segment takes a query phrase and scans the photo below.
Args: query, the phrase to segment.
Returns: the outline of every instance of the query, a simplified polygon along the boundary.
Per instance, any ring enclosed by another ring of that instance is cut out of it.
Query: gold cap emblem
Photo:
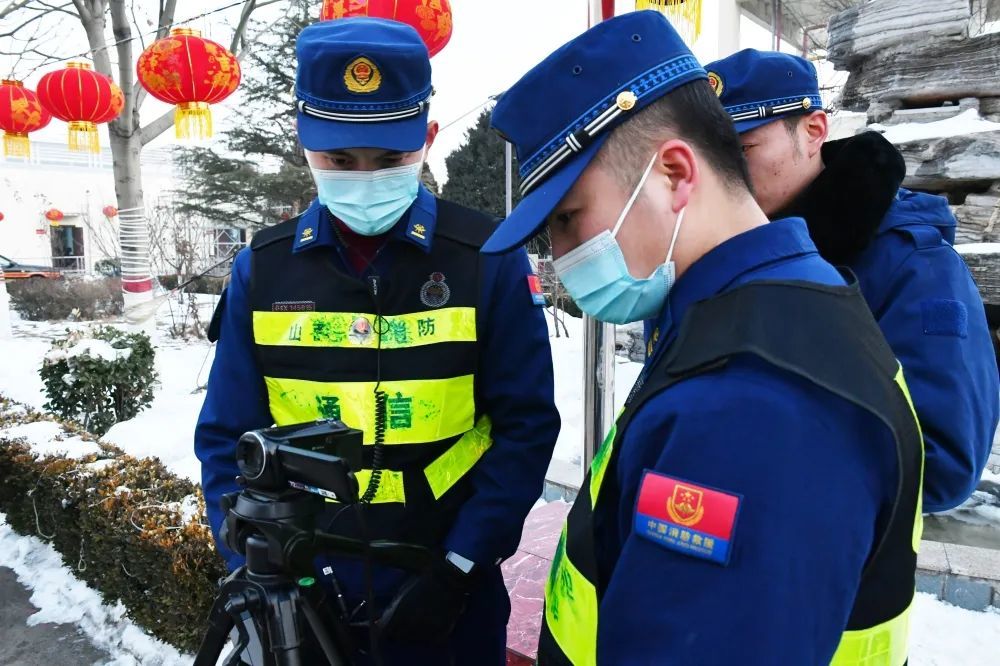
[[[802,102],[801,102],[803,109],[807,110],[811,108],[812,104],[811,100],[807,97],[808,98],[803,98]]]
[[[347,66],[344,76],[344,83],[348,90],[355,93],[363,94],[374,93],[380,88],[382,80],[381,74],[375,63],[368,58],[363,56],[355,59]]]
[[[721,97],[724,87],[721,77],[716,73],[711,71],[707,72],[708,82],[712,89],[718,97]]]
[[[616,105],[623,111],[629,111],[634,108],[637,102],[637,95],[631,91],[624,91],[617,96]]]

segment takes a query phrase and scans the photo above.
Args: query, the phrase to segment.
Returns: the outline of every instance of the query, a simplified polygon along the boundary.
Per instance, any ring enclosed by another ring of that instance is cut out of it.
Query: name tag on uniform
[[[735,528],[743,496],[703,486],[648,470],[644,474],[638,494],[634,527],[636,534],[670,550],[726,566],[730,558]]]

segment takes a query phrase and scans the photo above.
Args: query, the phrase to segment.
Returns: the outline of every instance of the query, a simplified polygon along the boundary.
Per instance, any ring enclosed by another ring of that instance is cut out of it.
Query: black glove
[[[446,642],[465,609],[468,597],[474,587],[477,577],[475,573],[465,574],[442,556],[435,559],[429,569],[408,579],[401,587],[382,615],[380,622],[383,637],[391,640],[416,641],[440,644]]]

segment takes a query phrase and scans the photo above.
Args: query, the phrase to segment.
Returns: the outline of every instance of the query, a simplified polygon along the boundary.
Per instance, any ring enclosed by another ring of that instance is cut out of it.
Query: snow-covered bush
[[[54,341],[51,349],[45,357],[40,372],[48,399],[44,408],[64,418],[78,422],[88,431],[100,436],[107,432],[115,423],[132,418],[152,401],[157,377],[154,366],[154,351],[148,336],[142,333],[128,333],[112,327],[100,327],[92,330],[67,332],[66,337]]]
[[[61,424],[66,438],[75,442],[76,456],[45,455],[54,448],[43,441],[33,441],[26,426],[42,426],[46,416],[0,398],[0,510],[18,533],[38,536],[50,542],[77,576],[99,591],[108,603],[123,602],[129,618],[160,639],[188,652],[195,652],[206,629],[205,620],[218,589],[217,582],[225,573],[224,565],[213,545],[211,532],[204,517],[204,503],[198,486],[169,472],[157,459],[136,459],[86,433],[70,422]]]
[[[120,278],[110,277],[92,280],[72,279],[47,279],[37,278],[7,283],[12,307],[24,318],[32,321],[69,319],[79,321],[92,321],[120,315],[123,311],[123,301]]]

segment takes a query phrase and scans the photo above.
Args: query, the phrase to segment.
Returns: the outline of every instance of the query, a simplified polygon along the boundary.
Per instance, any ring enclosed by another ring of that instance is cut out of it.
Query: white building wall
[[[28,160],[17,158],[0,159],[0,211],[5,217],[0,223],[0,254],[26,262],[49,264],[52,256],[49,223],[43,215],[53,207],[63,212],[66,218],[60,224],[83,227],[85,270],[92,270],[94,263],[114,255],[117,232],[117,221],[107,221],[102,211],[106,205],[116,206],[111,153],[106,147],[99,156],[70,152],[64,144],[32,141],[32,157]],[[168,149],[146,149],[142,156],[143,185],[147,207],[161,197],[169,197],[178,184]]]

